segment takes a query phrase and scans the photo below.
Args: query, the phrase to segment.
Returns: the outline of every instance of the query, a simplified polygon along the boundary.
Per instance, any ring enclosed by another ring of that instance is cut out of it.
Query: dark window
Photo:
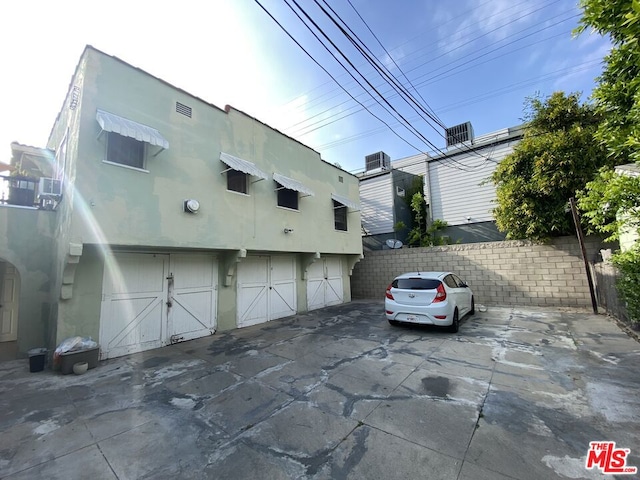
[[[228,190],[246,194],[247,192],[247,179],[248,175],[243,172],[231,169],[227,171],[227,188]]]
[[[451,288],[458,288],[458,286],[455,280],[452,275],[447,275],[444,279],[444,283]]]
[[[110,132],[108,137],[107,146],[107,161],[137,168],[144,168],[144,162],[145,144],[133,138],[127,137],[114,133]]]
[[[464,288],[467,286],[466,283],[461,280],[458,276],[454,275],[452,275],[456,283],[458,288]]]
[[[336,230],[347,231],[347,207],[338,202],[333,199],[334,214],[335,228]]]
[[[277,201],[278,206],[284,207],[292,209],[298,210],[298,200],[299,196],[297,191],[285,188],[278,184],[278,188],[277,193],[278,196]]]
[[[436,290],[441,283],[438,279],[411,278],[402,278],[400,279],[395,279],[392,283],[392,287],[395,288],[411,290]]]

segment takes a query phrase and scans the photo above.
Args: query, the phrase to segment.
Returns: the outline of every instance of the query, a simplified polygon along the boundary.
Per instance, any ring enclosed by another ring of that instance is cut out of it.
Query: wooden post
[[[597,300],[596,298],[592,275],[587,256],[584,241],[584,235],[581,227],[579,214],[576,205],[575,198],[571,197],[569,200],[571,211],[581,252],[582,257],[585,267],[586,274],[591,297],[593,311],[596,315],[598,312]]]

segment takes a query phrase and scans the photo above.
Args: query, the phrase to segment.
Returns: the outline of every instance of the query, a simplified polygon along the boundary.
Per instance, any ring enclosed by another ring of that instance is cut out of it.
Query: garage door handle
[[[269,290],[272,290],[272,287],[270,285]]]
[[[168,307],[172,307],[172,301],[167,301],[166,304]]]

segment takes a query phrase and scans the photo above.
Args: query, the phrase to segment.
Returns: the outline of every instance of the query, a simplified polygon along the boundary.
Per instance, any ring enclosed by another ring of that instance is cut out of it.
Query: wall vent
[[[365,170],[369,171],[377,169],[388,170],[390,169],[390,156],[382,152],[376,152],[376,153],[365,156]]]
[[[176,112],[190,118],[192,117],[192,108],[179,102],[176,102]]]
[[[472,126],[470,122],[466,122],[446,129],[446,146],[448,147],[459,144],[466,143],[472,143],[474,138]]]

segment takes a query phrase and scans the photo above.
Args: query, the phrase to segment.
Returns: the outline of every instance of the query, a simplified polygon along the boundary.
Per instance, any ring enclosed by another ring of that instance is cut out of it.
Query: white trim
[[[150,173],[150,171],[148,170],[135,167],[106,160],[102,160],[102,163],[110,165],[124,168],[144,173]]]

